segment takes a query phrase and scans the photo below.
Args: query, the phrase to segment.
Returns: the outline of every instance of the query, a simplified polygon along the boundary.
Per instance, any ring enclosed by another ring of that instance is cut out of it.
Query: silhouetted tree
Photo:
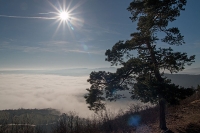
[[[164,75],[164,70],[168,70],[172,73],[176,73],[184,69],[185,64],[190,65],[194,62],[195,56],[187,56],[188,53],[174,52],[172,48],[163,48],[158,46],[158,43],[165,43],[178,46],[184,44],[183,36],[182,36],[177,27],[168,28],[168,23],[176,20],[176,17],[180,16],[180,11],[184,10],[187,0],[133,0],[127,9],[131,12],[132,16],[130,18],[133,22],[137,21],[137,31],[131,34],[132,39],[125,41],[119,41],[110,49],[106,51],[106,61],[111,62],[111,65],[117,65],[122,66],[114,73],[102,71],[96,72],[91,72],[88,82],[92,85],[87,91],[89,92],[85,96],[87,104],[89,104],[89,109],[97,111],[104,108],[105,102],[107,100],[113,101],[125,97],[116,91],[129,90],[133,99],[137,99],[145,102],[158,103],[160,106],[160,128],[163,130],[167,130],[165,118],[165,103],[167,102],[171,104],[177,104],[179,100],[185,98],[194,92],[192,89],[180,87],[172,83],[170,79],[167,79]],[[134,50],[137,51],[137,56],[132,55]],[[158,37],[158,33],[162,33]],[[163,38],[160,36],[164,35]]]

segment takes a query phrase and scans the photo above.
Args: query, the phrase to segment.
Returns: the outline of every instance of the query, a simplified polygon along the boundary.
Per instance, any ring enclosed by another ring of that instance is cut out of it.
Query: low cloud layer
[[[29,74],[0,74],[0,110],[7,109],[31,108],[52,108],[60,110],[62,112],[75,111],[81,116],[86,117],[90,116],[93,112],[88,109],[83,96],[87,93],[86,89],[91,85],[87,82],[88,76],[74,77],[76,76],[67,76],[51,75],[37,74],[33,75]],[[116,103],[111,104],[112,111],[116,111],[120,108],[124,108],[127,107],[128,101],[121,101]]]
[[[68,70],[46,71],[30,71],[26,70],[22,71],[0,71],[0,110],[8,109],[31,108],[53,108],[58,110],[64,113],[71,111],[77,112],[80,116],[85,117],[89,117],[93,112],[88,110],[87,106],[89,106],[85,103],[84,94],[88,93],[85,89],[90,87],[90,85],[87,81],[89,74],[92,70],[86,69],[70,69]],[[200,80],[200,75],[184,75],[176,74],[172,75],[170,74],[166,74],[167,77],[171,79],[175,83],[185,87],[189,87],[193,86],[196,87],[200,83],[199,78]],[[120,109],[127,109],[129,104],[136,102],[129,99],[125,99],[115,102],[108,103],[107,109],[110,108],[112,112],[116,112]],[[104,69],[111,72],[115,68]],[[95,71],[101,70],[100,68]]]

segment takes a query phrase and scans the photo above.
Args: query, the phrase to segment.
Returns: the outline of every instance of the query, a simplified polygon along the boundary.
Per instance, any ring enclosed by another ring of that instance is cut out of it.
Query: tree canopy
[[[137,22],[137,31],[131,34],[131,39],[126,41],[119,41],[110,49],[105,52],[106,58],[105,60],[111,63],[111,65],[116,65],[120,66],[115,73],[102,71],[96,72],[91,72],[90,77],[88,81],[92,86],[86,90],[89,92],[85,95],[86,101],[90,109],[97,111],[104,108],[105,102],[106,100],[113,101],[124,97],[123,95],[116,92],[120,91],[129,90],[131,98],[140,100],[143,102],[159,103],[157,102],[163,97],[169,104],[177,104],[179,100],[185,98],[193,93],[192,89],[181,87],[170,82],[172,81],[163,75],[166,69],[172,73],[176,73],[183,70],[186,65],[190,65],[194,62],[195,56],[188,56],[187,53],[181,52],[176,52],[169,46],[173,45],[179,46],[184,44],[184,38],[177,27],[168,27],[169,23],[174,21],[180,14],[186,4],[186,0],[133,0],[130,4],[127,10],[131,12],[131,16],[130,18],[133,22]],[[168,48],[163,48],[158,44],[165,43],[169,44]],[[160,38],[159,34],[164,34],[164,38]],[[132,55],[133,51],[137,51],[137,55]]]

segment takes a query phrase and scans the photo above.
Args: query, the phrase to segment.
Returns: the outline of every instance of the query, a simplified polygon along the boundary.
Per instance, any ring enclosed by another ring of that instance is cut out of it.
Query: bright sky
[[[83,67],[89,68],[94,67],[106,67],[110,66],[110,63],[106,62],[104,52],[108,49],[112,48],[113,45],[120,40],[125,40],[130,39],[130,34],[136,31],[136,23],[132,23],[129,18],[131,15],[126,9],[131,1],[132,0],[50,0],[0,0],[0,69],[55,69],[60,68]],[[199,50],[200,46],[200,7],[199,9],[200,1],[198,0],[194,1],[188,0],[186,11],[181,12],[181,16],[174,22],[172,26],[178,26],[181,32],[185,37],[186,44],[183,46],[175,47],[175,50],[187,52],[190,55],[196,54],[196,62],[190,68],[198,68],[200,65],[200,54]]]

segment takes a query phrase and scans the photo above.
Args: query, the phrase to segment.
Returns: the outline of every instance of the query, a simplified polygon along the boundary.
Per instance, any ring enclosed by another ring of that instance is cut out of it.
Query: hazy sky
[[[111,48],[117,41],[130,39],[130,34],[136,31],[136,23],[132,23],[129,18],[131,15],[126,9],[131,1],[132,0],[65,0],[63,3],[63,0],[0,0],[0,69],[48,69],[78,67],[105,67],[110,66],[110,63],[106,62],[104,54],[106,50]],[[181,16],[170,26],[178,26],[181,32],[185,37],[186,45],[174,48],[178,50],[186,52],[190,55],[195,54],[196,56],[196,62],[190,67],[195,68],[200,67],[200,57],[199,53],[200,43],[200,7],[199,9],[200,1],[198,0],[194,1],[188,0],[186,11],[181,12]],[[67,22],[59,20],[59,13],[63,10],[67,10],[70,17]]]

